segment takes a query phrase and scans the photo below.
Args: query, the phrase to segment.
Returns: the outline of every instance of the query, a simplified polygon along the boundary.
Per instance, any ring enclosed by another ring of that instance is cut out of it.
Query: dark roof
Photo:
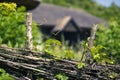
[[[33,18],[38,24],[39,26],[39,24],[46,25],[57,25],[57,22],[61,19],[67,16],[71,16],[75,21],[78,25],[80,27],[89,28],[94,24],[102,23],[102,22],[106,23],[107,22],[103,20],[88,13],[80,9],[68,8],[63,7],[50,4],[40,3],[42,4],[38,5],[39,6],[34,9],[27,12],[29,12],[33,13]]]

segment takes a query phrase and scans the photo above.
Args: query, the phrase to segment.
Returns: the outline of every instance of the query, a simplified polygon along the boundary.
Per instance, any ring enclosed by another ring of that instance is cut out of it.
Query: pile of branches
[[[68,77],[68,80],[114,80],[112,79],[119,80],[120,78],[120,65],[111,65],[105,64],[107,65],[103,65],[95,64],[93,67],[93,64],[87,64],[83,67],[79,69],[77,66],[78,62],[76,61],[69,60],[63,59],[57,59],[50,55],[45,53],[32,51],[23,49],[13,49],[0,47],[0,68],[2,68],[6,70],[9,74],[17,80],[35,80],[40,78],[44,78],[46,80],[57,80],[57,77],[54,77],[58,74],[63,74]]]

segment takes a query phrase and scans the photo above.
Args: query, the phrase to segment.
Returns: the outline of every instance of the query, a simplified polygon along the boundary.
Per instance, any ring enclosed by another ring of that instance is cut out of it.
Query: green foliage
[[[63,50],[63,56],[64,54],[63,58],[68,59],[74,59],[75,54],[74,53],[72,50]]]
[[[43,51],[44,51],[48,54],[49,54],[58,58],[72,59],[74,58],[74,52],[72,50],[68,49],[64,49],[60,41],[53,39],[48,39],[45,43],[44,48],[43,46]]]
[[[66,75],[62,74],[57,74],[55,77],[56,79],[61,80],[68,80],[69,79]]]
[[[0,36],[0,46],[2,43],[2,38]]]
[[[77,68],[80,69],[84,67],[85,65],[85,63],[81,62],[80,61],[77,65]]]
[[[43,51],[44,51],[49,54],[57,57],[61,57],[59,56],[61,45],[60,41],[53,39],[48,39],[45,43],[44,48],[43,46]]]
[[[25,20],[25,16],[26,12],[25,11],[25,7],[21,6],[22,7],[17,8],[15,3],[0,3],[0,31],[1,29],[0,34],[1,39],[2,37],[2,44],[7,44],[11,47],[21,47],[25,46],[26,36],[26,31]],[[36,35],[33,39],[34,39],[34,42],[36,42],[36,36],[38,35],[38,31],[36,30],[38,30],[34,22],[33,24],[33,34]]]
[[[119,22],[113,21],[111,22],[109,27],[100,27],[98,33],[97,31],[97,36],[95,42],[96,45],[100,45],[99,44],[104,46],[105,47],[104,52],[108,54],[107,55],[117,62],[119,63],[120,56],[119,52],[120,54],[120,49],[119,51],[120,47],[120,34],[119,36],[120,32],[120,25],[117,23]]]
[[[5,15],[9,15],[11,11],[12,12],[13,12],[17,11],[15,10],[17,5],[14,3],[9,4],[7,3],[0,3],[0,14]],[[7,10],[6,11],[6,9],[7,9]]]
[[[119,49],[120,47],[120,22],[119,18],[120,14],[119,15],[120,11],[120,7],[116,6],[114,3],[109,7],[105,7],[96,3],[94,0],[43,0],[44,2],[53,4],[63,6],[70,7],[81,8],[94,15],[105,19],[109,21],[110,21],[110,23],[109,27],[104,27],[106,26],[100,27],[98,28],[100,28],[98,32],[97,33],[96,41],[95,42],[96,46],[97,46],[101,45],[105,47],[104,51],[102,48],[103,53],[102,51],[101,53],[101,48],[99,51],[98,47],[94,47],[95,51],[93,52],[92,53],[94,59],[99,59],[95,61],[101,61],[101,56],[106,55],[106,57],[110,58],[111,59],[115,60],[115,62],[120,63],[119,58],[120,60],[120,53],[119,55],[120,51]],[[108,59],[107,61],[109,61]],[[82,53],[82,50],[81,51]]]
[[[108,75],[111,79],[115,79],[118,75],[117,73],[113,72],[109,72]]]
[[[13,78],[2,69],[0,67],[0,80],[15,80]]]
[[[106,53],[104,52],[105,48],[103,46],[99,45],[98,46],[94,46],[91,48],[90,49],[92,57],[91,61],[92,60],[102,64],[108,63],[113,64],[114,62],[114,60],[110,60]]]

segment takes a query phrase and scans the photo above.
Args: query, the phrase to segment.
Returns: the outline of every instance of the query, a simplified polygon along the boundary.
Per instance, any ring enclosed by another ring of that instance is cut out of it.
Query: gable
[[[72,21],[70,21],[63,30],[63,31],[72,32],[77,32],[76,25],[74,25]]]
[[[60,31],[74,32],[78,31],[78,29],[79,29],[77,24],[71,16],[67,16],[63,18],[57,23],[57,24],[53,30],[53,32]]]

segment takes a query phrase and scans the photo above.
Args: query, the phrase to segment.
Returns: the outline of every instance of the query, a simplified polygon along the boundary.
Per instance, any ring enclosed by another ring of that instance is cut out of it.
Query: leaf
[[[57,78],[59,80],[68,80],[68,77],[66,75],[62,74],[58,74],[54,77]]]
[[[84,67],[85,65],[85,63],[81,62],[80,61],[77,65],[77,68],[80,69]]]

